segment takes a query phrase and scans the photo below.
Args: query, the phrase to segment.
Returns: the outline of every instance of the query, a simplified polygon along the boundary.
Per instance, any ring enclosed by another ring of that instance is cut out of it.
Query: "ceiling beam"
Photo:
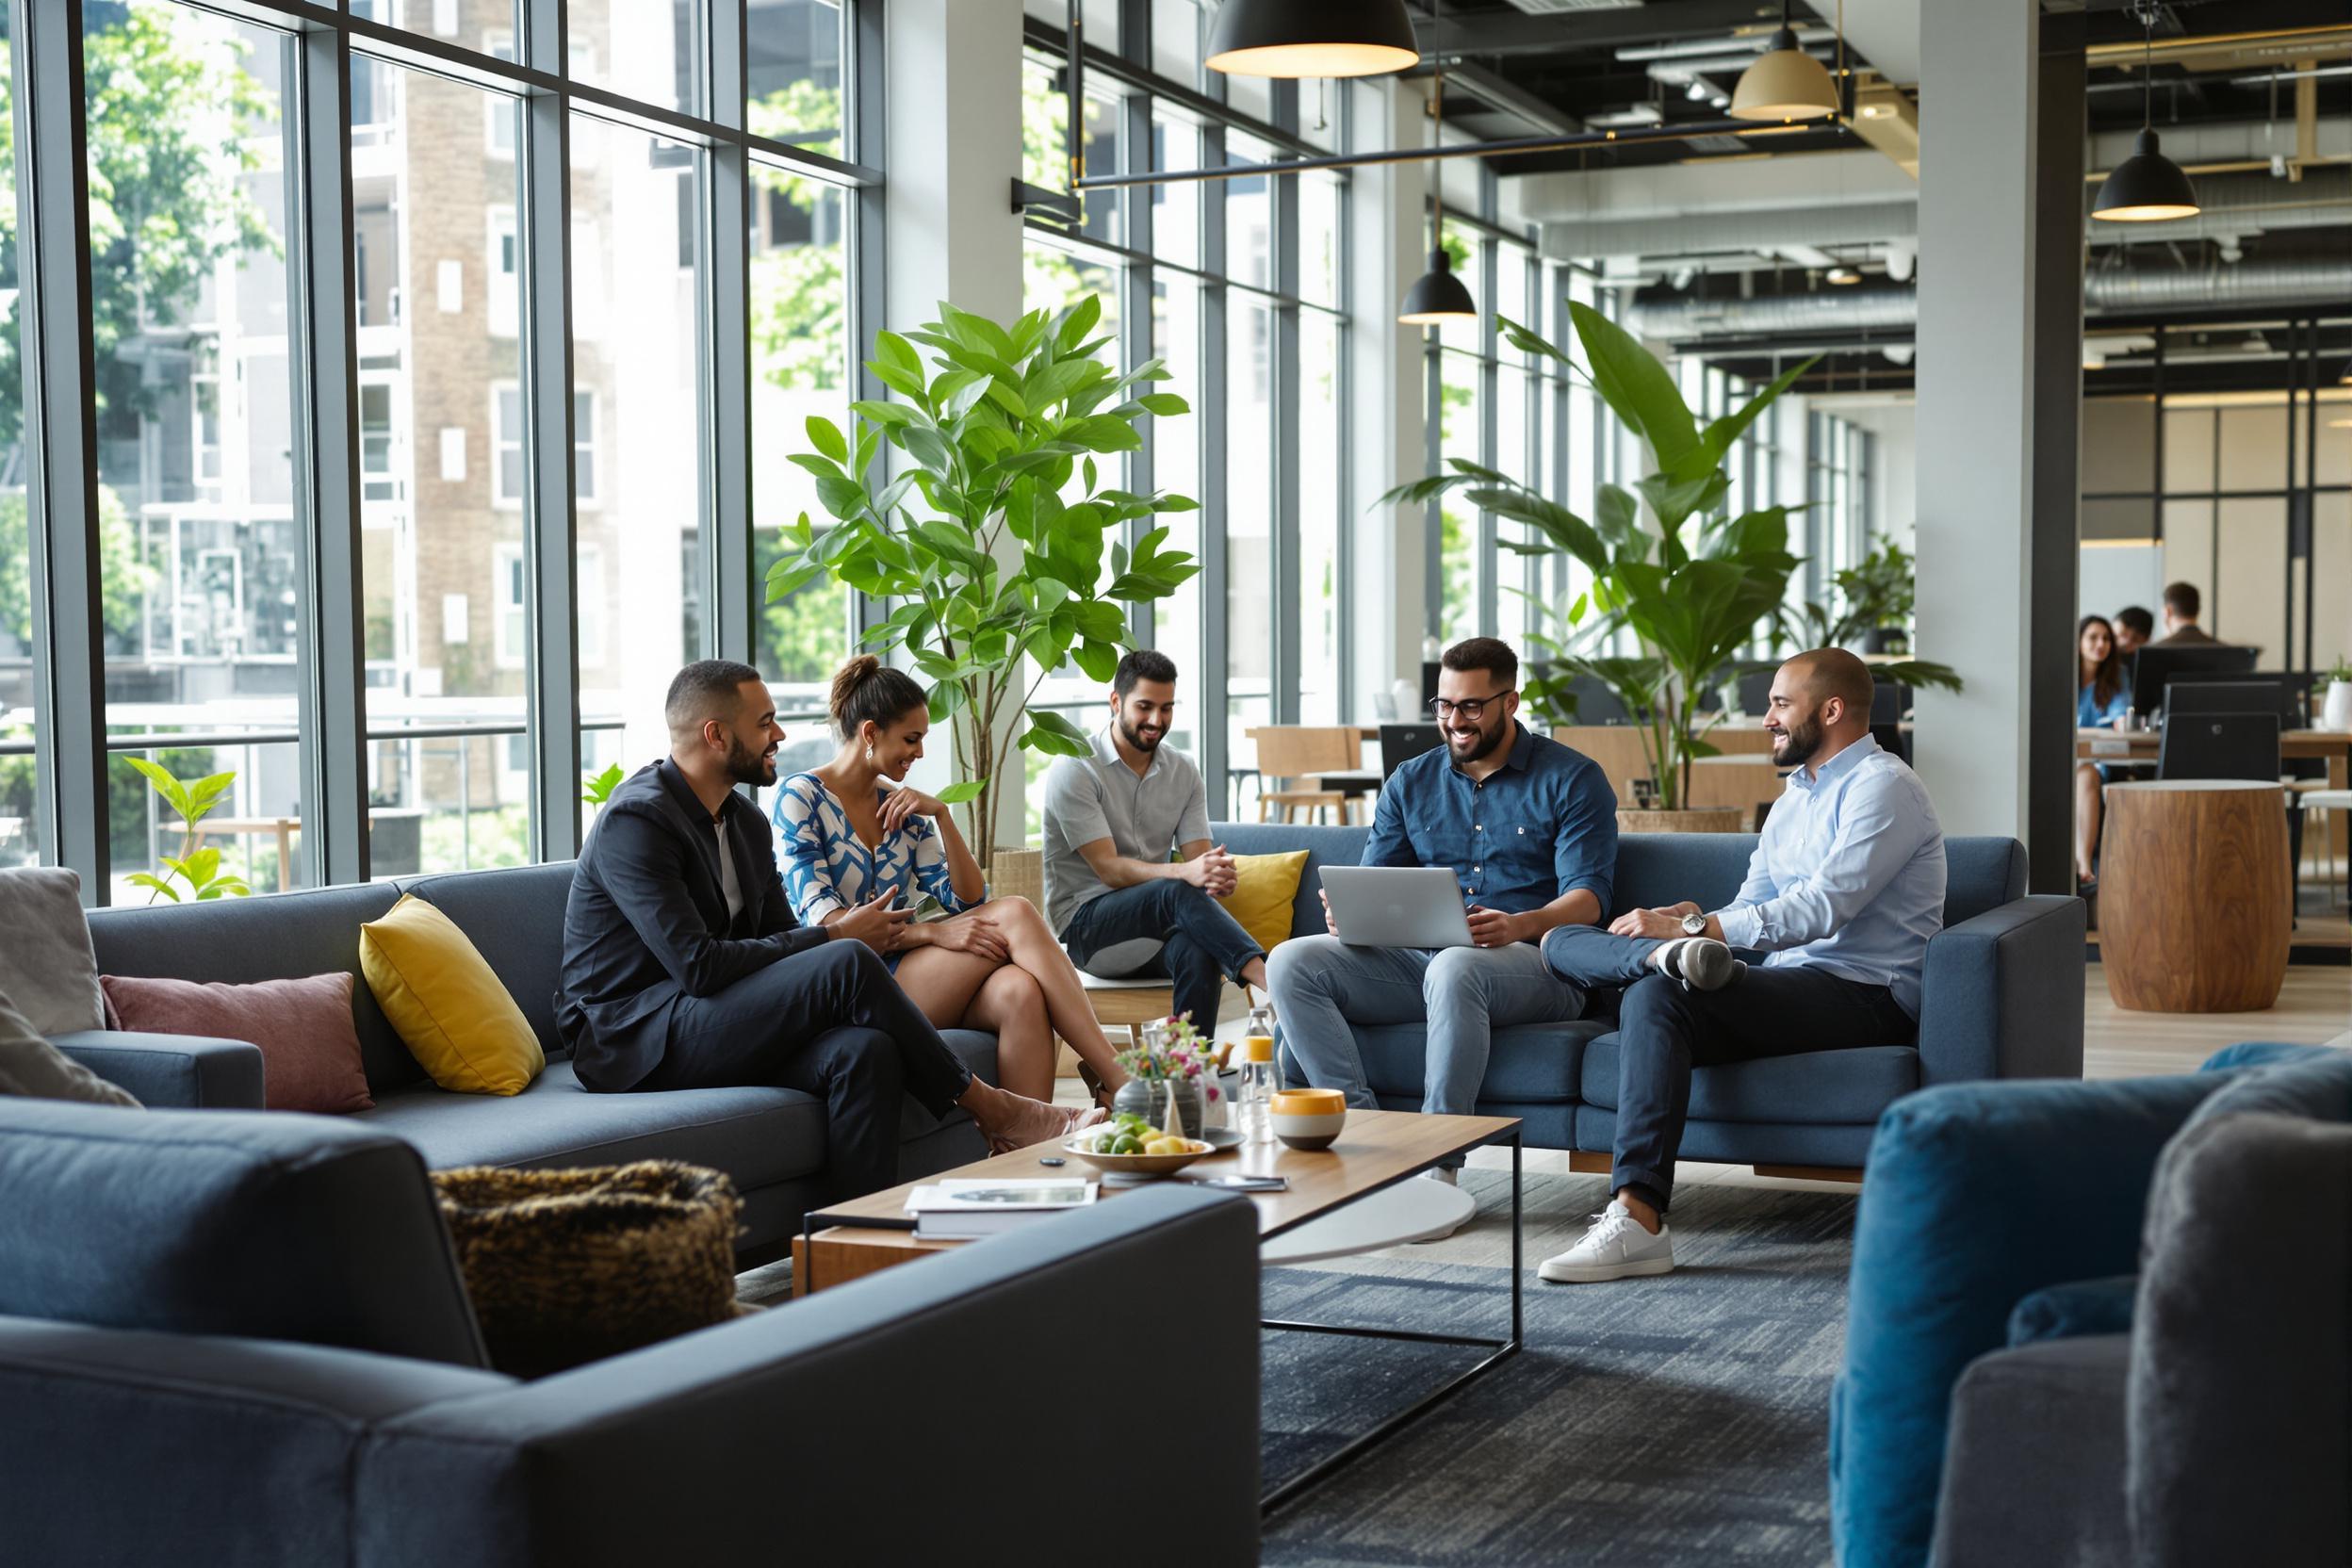
[[[1777,26],[1779,7],[1765,0],[1655,0],[1640,7],[1536,16],[1513,11],[1463,18],[1447,15],[1434,22],[1415,21],[1423,55],[1493,56],[1531,53],[1555,54],[1708,35],[1730,36],[1736,29]]]

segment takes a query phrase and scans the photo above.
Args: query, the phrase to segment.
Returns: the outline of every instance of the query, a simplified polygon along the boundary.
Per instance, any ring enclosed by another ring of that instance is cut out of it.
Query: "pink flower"
[[[1219,1099],[1219,1089],[1213,1084],[1206,1088],[1206,1098],[1212,1103]]]

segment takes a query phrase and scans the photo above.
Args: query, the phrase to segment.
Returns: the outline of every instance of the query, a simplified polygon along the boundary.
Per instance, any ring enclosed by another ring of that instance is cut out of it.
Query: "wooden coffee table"
[[[1262,1510],[1270,1512],[1519,1351],[1523,1343],[1521,1126],[1519,1119],[1352,1110],[1341,1137],[1328,1151],[1308,1152],[1267,1144],[1217,1152],[1188,1167],[1184,1177],[1244,1173],[1282,1175],[1291,1184],[1286,1191],[1246,1195],[1257,1209],[1261,1242],[1270,1241],[1478,1147],[1503,1142],[1511,1150],[1510,1331],[1507,1338],[1286,1320],[1262,1320],[1263,1329],[1482,1348],[1489,1354],[1414,1403],[1263,1494]],[[971,1243],[918,1240],[905,1205],[918,1183],[910,1183],[808,1215],[792,1247],[794,1293],[798,1297]],[[1040,1165],[1043,1158],[1062,1157],[1057,1140],[942,1172],[927,1180],[1095,1175],[1074,1155],[1057,1169]],[[1099,1201],[1112,1201],[1131,1187],[1105,1183]]]

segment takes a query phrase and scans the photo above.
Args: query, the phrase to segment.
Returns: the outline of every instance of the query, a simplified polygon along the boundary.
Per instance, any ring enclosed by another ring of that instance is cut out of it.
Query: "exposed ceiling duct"
[[[1710,300],[1688,299],[1637,302],[1629,323],[1639,336],[1685,343],[1718,336],[1772,337],[1911,329],[1918,319],[1917,288],[1878,286],[1775,297]],[[2084,280],[2085,305],[2090,314],[2187,308],[2313,304],[2339,306],[2352,298],[2352,259],[2322,261],[2243,264],[2232,268],[2177,272],[2149,270],[2112,270],[2094,272]]]

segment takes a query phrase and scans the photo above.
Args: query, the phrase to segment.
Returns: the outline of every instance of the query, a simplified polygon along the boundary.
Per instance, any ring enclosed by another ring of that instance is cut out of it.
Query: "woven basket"
[[[612,1167],[529,1171],[479,1166],[433,1172],[437,1196],[494,1367],[511,1375],[532,1378],[627,1351],[735,1317],[734,1243],[739,1200],[729,1178],[719,1172],[668,1160]]]
[[[1023,847],[1000,845],[994,849],[988,889],[991,897],[1022,897],[1043,913],[1042,867],[1042,851]]]

